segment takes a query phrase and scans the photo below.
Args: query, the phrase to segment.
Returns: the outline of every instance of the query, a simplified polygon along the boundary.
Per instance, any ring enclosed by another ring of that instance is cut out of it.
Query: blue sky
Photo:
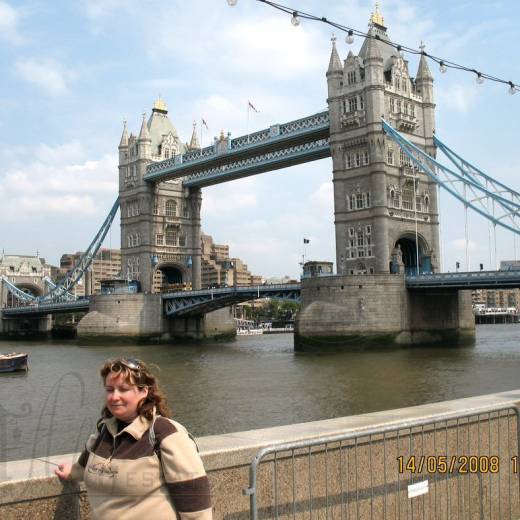
[[[246,133],[248,98],[261,112],[250,117],[250,131],[301,117],[326,108],[326,71],[330,53],[331,28],[308,20],[295,29],[287,16],[255,0],[241,0],[231,9],[225,0],[143,1],[124,0],[28,1],[0,0],[0,247],[10,254],[35,254],[37,250],[52,263],[58,263],[61,253],[85,249],[117,196],[117,148],[124,118],[136,134],[143,112],[148,112],[159,93],[169,105],[170,117],[184,142],[190,139],[193,121],[204,117],[210,128],[202,136],[205,145],[222,129],[236,136]],[[328,159],[205,189],[203,193],[203,229],[219,243],[230,243],[232,255],[242,258],[255,274],[298,276],[304,237],[309,238],[307,258],[335,260],[331,160]],[[416,48],[424,41],[429,52],[518,83],[520,79],[517,27],[520,5],[517,1],[458,1],[381,0],[380,5],[392,40]],[[488,82],[477,86],[473,75],[450,70],[443,76],[431,65],[435,78],[438,136],[482,169],[520,191],[517,154],[520,95],[508,96],[506,87]],[[360,0],[286,0],[286,4],[365,31],[373,3]],[[453,270],[457,260],[464,264],[463,209],[443,196],[442,243],[445,270]],[[470,217],[471,268],[490,264],[488,226],[480,217]],[[498,260],[514,257],[514,242],[511,234],[498,232]],[[117,221],[104,246],[119,247],[119,225]],[[345,59],[349,47],[338,33],[339,54]],[[418,62],[410,56],[410,70],[414,76]],[[358,38],[351,47],[356,53],[362,43]]]

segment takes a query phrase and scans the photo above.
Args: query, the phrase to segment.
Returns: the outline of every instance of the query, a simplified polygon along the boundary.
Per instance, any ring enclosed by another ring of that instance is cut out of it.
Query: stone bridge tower
[[[180,179],[154,184],[143,181],[147,165],[154,161],[169,159],[199,146],[195,126],[190,144],[183,144],[169,118],[166,105],[161,98],[154,103],[151,115],[147,121],[144,114],[139,136],[128,135],[125,123],[119,147],[119,193],[121,212],[121,239],[122,269],[124,278],[140,280],[143,292],[157,292],[163,289],[200,288],[201,234],[200,216],[201,198],[200,189],[185,190]]]
[[[386,43],[389,39],[383,18],[376,7],[369,24],[369,33],[373,38],[366,38],[357,56],[350,52],[342,64],[337,51],[334,38],[327,76],[333,164],[337,271],[347,275],[396,272],[402,268],[401,258],[408,272],[431,272],[439,269],[439,227],[436,185],[414,167],[396,144],[383,133],[381,121],[382,117],[417,145],[435,156],[433,138],[435,123],[435,105],[433,99],[433,78],[425,58],[421,56],[415,79],[410,76],[408,63],[396,49]]]

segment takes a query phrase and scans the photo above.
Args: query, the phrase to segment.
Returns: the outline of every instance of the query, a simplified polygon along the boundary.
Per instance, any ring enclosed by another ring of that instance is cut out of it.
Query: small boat
[[[0,354],[0,372],[10,372],[20,370],[28,370],[28,363],[27,361],[28,357],[28,353],[18,353],[15,352],[7,354]]]

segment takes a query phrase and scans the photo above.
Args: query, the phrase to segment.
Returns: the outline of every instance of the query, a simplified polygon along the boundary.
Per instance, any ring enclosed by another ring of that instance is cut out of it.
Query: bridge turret
[[[434,78],[430,70],[425,56],[421,55],[416,78],[416,90],[417,94],[421,95],[423,103],[423,121],[424,137],[427,139],[428,152],[435,152],[433,144],[433,135],[435,127],[435,107],[433,89]],[[424,53],[424,45],[421,45],[421,49]]]
[[[143,113],[142,123],[139,135],[137,141],[139,145],[138,150],[138,158],[151,158],[151,146],[152,142],[146,119],[146,113]]]

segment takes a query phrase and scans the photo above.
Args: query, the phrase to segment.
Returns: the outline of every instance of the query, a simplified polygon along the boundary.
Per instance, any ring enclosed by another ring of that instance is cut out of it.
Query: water
[[[176,419],[184,424],[197,436],[237,431],[331,418],[459,398],[520,388],[520,346],[518,342],[520,325],[478,325],[476,345],[462,348],[423,348],[389,349],[321,354],[294,354],[291,334],[240,337],[232,342],[167,346],[79,346],[72,342],[50,343],[0,343],[0,352],[24,351],[29,353],[30,371],[26,374],[0,374],[0,460],[13,460],[80,451],[98,419],[103,400],[103,391],[98,370],[106,358],[122,355],[138,357],[161,366],[160,377]]]

